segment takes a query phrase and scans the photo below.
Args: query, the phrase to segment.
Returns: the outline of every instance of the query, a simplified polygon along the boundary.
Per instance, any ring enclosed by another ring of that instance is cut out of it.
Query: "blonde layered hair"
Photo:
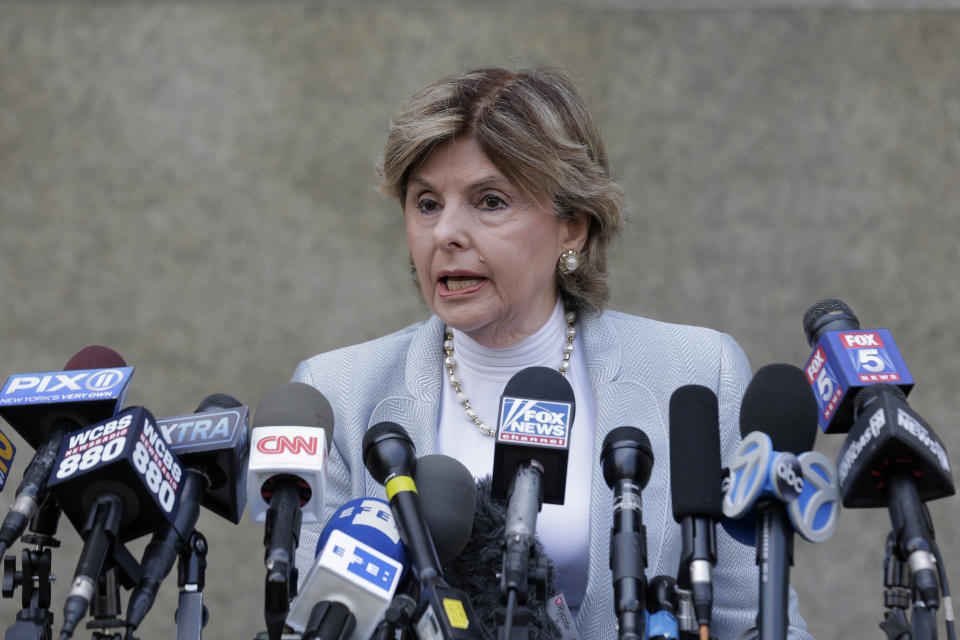
[[[557,274],[558,284],[567,305],[579,311],[601,311],[608,298],[606,254],[609,243],[621,231],[625,216],[622,190],[610,176],[606,152],[587,104],[563,73],[550,69],[512,71],[497,68],[475,70],[435,82],[416,92],[392,120],[384,154],[377,169],[382,191],[404,205],[409,177],[439,143],[465,136],[473,136],[492,163],[526,196],[542,204],[550,203],[557,218],[563,222],[581,213],[589,220],[587,239],[580,256],[580,266],[573,274]]]

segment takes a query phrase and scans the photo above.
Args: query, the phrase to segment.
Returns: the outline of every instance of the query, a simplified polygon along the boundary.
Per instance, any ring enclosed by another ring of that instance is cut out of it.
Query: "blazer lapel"
[[[585,316],[582,325],[583,339],[588,374],[593,388],[596,410],[594,429],[594,465],[591,483],[589,570],[585,596],[578,613],[581,638],[615,637],[616,618],[612,604],[614,600],[609,563],[609,533],[612,526],[612,494],[603,477],[600,456],[604,440],[610,431],[621,426],[632,426],[642,429],[650,439],[657,468],[643,492],[644,496],[669,496],[669,458],[667,433],[662,410],[648,387],[641,380],[628,379],[624,369],[630,369],[624,361],[621,340],[609,319],[602,315]],[[643,517],[650,530],[658,530],[656,523],[663,523],[666,513],[661,500],[658,504],[643,502]],[[656,566],[664,540],[646,540],[652,569]],[[588,629],[582,625],[588,621],[591,625]],[[659,530],[666,531],[667,527],[660,526]]]
[[[438,317],[433,316],[417,329],[408,348],[403,389],[396,394],[386,397],[376,405],[371,414],[367,429],[379,422],[386,421],[395,422],[407,431],[416,444],[417,457],[436,453],[438,417],[442,376],[442,349],[443,323]]]

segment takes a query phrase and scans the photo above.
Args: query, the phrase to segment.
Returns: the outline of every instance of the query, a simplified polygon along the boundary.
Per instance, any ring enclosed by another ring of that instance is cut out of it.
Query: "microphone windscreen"
[[[451,586],[462,590],[468,595],[483,628],[497,629],[495,611],[500,604],[500,580],[498,576],[503,566],[503,550],[501,544],[504,539],[506,522],[506,508],[503,503],[491,498],[491,477],[487,476],[476,483],[476,508],[473,518],[473,530],[467,545],[459,555],[449,563],[442,563],[444,577]],[[545,611],[544,602],[531,587],[526,604],[532,614],[527,636],[529,640],[551,640],[557,637],[556,632]],[[552,561],[547,557],[539,540],[535,539],[535,556],[543,558],[550,567],[545,592],[548,596],[558,591],[553,578]]]
[[[64,370],[77,370],[98,369],[120,367],[127,366],[122,357],[115,351],[107,347],[99,345],[92,345],[84,348],[77,352],[65,365]]]
[[[420,497],[421,508],[442,565],[460,555],[470,538],[472,530],[477,498],[476,484],[470,471],[458,460],[445,455],[436,454],[419,457],[413,477]]]
[[[812,450],[816,436],[818,408],[813,393],[802,371],[793,365],[783,364],[770,364],[758,370],[749,384],[743,398],[740,415],[741,436],[745,436],[754,431],[764,432],[770,437],[774,450],[780,452],[790,452],[796,455]]]
[[[318,427],[324,429],[326,443],[329,450],[334,424],[333,413],[331,405],[321,392],[314,387],[300,382],[287,382],[276,386],[265,394],[257,407],[252,427],[267,426],[299,426]]]
[[[708,516],[718,520],[723,517],[721,483],[722,479],[718,405],[717,397],[713,390],[700,385],[687,385],[677,389],[670,398],[669,413],[670,443],[670,465],[673,517],[678,522],[689,516]]]
[[[542,400],[573,403],[575,399],[572,387],[563,375],[554,369],[543,367],[528,367],[518,372],[510,378],[503,391],[503,395],[516,397],[531,398]]]
[[[630,426],[622,426],[609,431],[602,444],[600,458],[605,481],[611,489],[618,480],[631,480],[637,483],[642,490],[648,482],[654,465],[654,457],[651,444],[647,435],[640,429]]]
[[[813,348],[823,333],[830,330],[856,330],[860,328],[859,321],[849,306],[841,300],[834,298],[827,298],[819,301],[810,307],[803,316],[803,329],[809,346]]]
[[[214,412],[222,410],[234,408],[242,406],[241,402],[229,394],[217,393],[209,395],[202,400],[194,413]]]
[[[361,449],[363,459],[366,459],[368,451],[380,437],[386,434],[397,436],[406,440],[412,444],[412,441],[404,428],[394,422],[384,421],[376,424],[369,428],[364,434]]]

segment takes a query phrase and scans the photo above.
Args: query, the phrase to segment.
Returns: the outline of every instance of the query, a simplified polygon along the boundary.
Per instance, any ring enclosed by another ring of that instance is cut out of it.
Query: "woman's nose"
[[[470,245],[470,216],[462,203],[448,201],[443,209],[433,230],[435,240],[438,247],[448,249],[463,249]]]

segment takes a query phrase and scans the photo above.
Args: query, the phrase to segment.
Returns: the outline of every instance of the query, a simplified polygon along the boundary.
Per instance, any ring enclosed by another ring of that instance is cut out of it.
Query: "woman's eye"
[[[507,203],[500,196],[493,194],[485,194],[480,201],[480,206],[485,209],[491,210],[504,208]]]
[[[422,198],[417,203],[417,208],[423,213],[434,213],[440,210],[440,206],[438,202],[432,199],[428,198]]]

